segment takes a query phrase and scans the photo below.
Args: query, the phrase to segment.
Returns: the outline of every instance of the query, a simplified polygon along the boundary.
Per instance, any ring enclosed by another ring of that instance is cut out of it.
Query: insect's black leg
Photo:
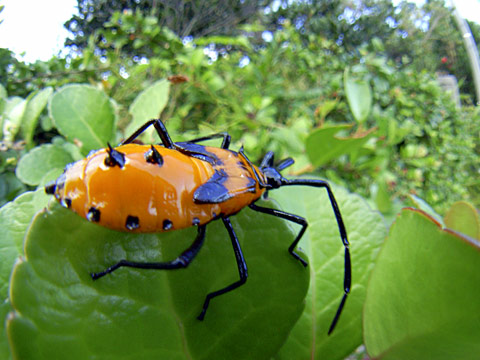
[[[337,223],[343,245],[345,249],[344,259],[344,294],[335,316],[329,329],[328,334],[329,334],[333,331],[340,316],[351,287],[351,262],[349,248],[349,244],[345,227],[337,202],[329,185],[326,181],[313,179],[295,179],[291,180],[287,179],[282,179],[282,186],[289,185],[299,185],[317,187],[326,188],[329,198]]]
[[[253,210],[275,216],[286,220],[294,222],[302,226],[300,231],[288,249],[288,250],[293,257],[298,260],[306,267],[309,264],[303,259],[294,251],[297,245],[305,232],[308,225],[307,221],[302,217],[292,214],[288,213],[278,210],[259,206],[253,203],[248,206]]]
[[[213,298],[231,291],[237,288],[245,283],[247,279],[248,275],[247,268],[239,242],[230,221],[228,217],[222,219],[231,239],[232,244],[236,258],[237,264],[240,280],[233,283],[219,290],[207,294],[202,310],[198,317],[199,320],[203,320],[206,312],[208,308],[210,302]]]
[[[163,123],[160,119],[154,119],[147,122],[134,132],[130,137],[123,141],[120,145],[128,144],[135,140],[138,136],[142,134],[146,129],[152,125],[154,126],[165,148],[173,148],[174,144],[169,135],[168,132]]]
[[[187,267],[198,253],[202,246],[205,238],[206,225],[198,226],[198,232],[195,240],[192,245],[173,261],[167,262],[134,262],[126,260],[122,260],[101,272],[91,274],[92,279],[96,280],[116,270],[121,267],[129,267],[143,269],[162,269],[166,270],[183,268]]]
[[[221,132],[223,133],[218,133],[203,137],[190,140],[186,141],[190,143],[195,143],[203,141],[206,141],[217,138],[223,138],[223,140],[221,146],[222,149],[228,149],[231,141],[231,136],[226,132]]]

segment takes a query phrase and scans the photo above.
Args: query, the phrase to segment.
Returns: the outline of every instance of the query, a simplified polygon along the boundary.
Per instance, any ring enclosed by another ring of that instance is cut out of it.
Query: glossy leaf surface
[[[39,359],[63,358],[76,359],[211,359],[216,358],[255,359],[268,359],[276,353],[303,310],[309,272],[286,251],[293,235],[284,222],[271,216],[259,214],[247,209],[231,219],[241,242],[249,270],[249,278],[246,285],[228,294],[213,299],[203,322],[196,319],[207,293],[223,287],[237,280],[238,274],[230,241],[221,221],[215,221],[208,226],[205,244],[196,258],[187,269],[167,271],[128,269],[123,268],[96,281],[90,278],[89,273],[98,272],[124,258],[139,261],[156,261],[173,259],[191,244],[197,231],[193,228],[168,233],[134,235],[112,231],[88,222],[55,203],[51,209],[38,214],[29,230],[26,242],[26,259],[15,267],[11,288],[11,300],[15,310],[8,323],[9,337],[18,358]],[[260,339],[269,339],[267,344]]]

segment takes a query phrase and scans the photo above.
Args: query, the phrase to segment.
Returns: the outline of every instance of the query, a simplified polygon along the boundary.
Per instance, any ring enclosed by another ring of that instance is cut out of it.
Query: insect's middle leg
[[[162,121],[159,119],[154,119],[147,122],[134,132],[130,137],[123,141],[120,145],[123,145],[131,143],[139,136],[148,128],[153,125],[157,132],[165,148],[174,148],[174,144],[170,137],[166,128]]]
[[[295,248],[301,239],[307,228],[308,224],[305,218],[278,210],[259,206],[253,203],[248,206],[253,210],[275,216],[286,220],[294,222],[302,226],[301,230],[300,230],[295,239],[289,247],[288,250],[293,257],[298,260],[306,267],[309,264],[295,252]]]
[[[210,302],[213,298],[231,291],[237,288],[245,283],[247,279],[248,275],[247,268],[239,242],[230,221],[228,217],[222,219],[231,239],[231,240],[235,255],[240,278],[241,279],[219,290],[207,294],[202,310],[198,317],[199,320],[203,320],[206,312],[208,308]]]
[[[223,138],[221,146],[222,149],[228,149],[230,145],[231,140],[231,136],[226,132],[221,132],[223,133],[218,133],[190,140],[186,141],[189,143],[195,143],[199,142],[206,141],[217,138]]]
[[[183,268],[187,267],[197,254],[204,242],[205,237],[206,225],[202,225],[198,227],[198,232],[195,240],[192,245],[173,261],[167,262],[134,262],[127,260],[122,260],[101,272],[91,274],[92,279],[96,280],[116,270],[121,267],[127,267],[143,269],[149,269],[166,270]]]

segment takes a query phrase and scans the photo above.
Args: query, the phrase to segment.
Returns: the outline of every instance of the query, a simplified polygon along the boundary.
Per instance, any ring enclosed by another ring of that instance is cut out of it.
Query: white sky
[[[4,11],[0,13],[0,20],[4,20],[0,25],[0,48],[10,48],[21,59],[31,63],[37,60],[47,60],[57,53],[62,49],[65,38],[69,33],[63,28],[63,23],[69,19],[76,10],[77,0],[0,0],[0,5],[5,5]],[[458,9],[463,16],[480,24],[480,0],[455,0]],[[423,0],[414,0],[422,4]],[[19,55],[24,52],[24,57]]]

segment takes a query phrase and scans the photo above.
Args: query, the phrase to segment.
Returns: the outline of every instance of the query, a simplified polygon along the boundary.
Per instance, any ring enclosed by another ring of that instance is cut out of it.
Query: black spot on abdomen
[[[139,218],[135,216],[129,215],[128,215],[126,219],[125,227],[129,230],[134,230],[138,228],[139,228],[140,224],[139,223]]]
[[[99,222],[100,220],[101,213],[100,210],[96,209],[95,207],[91,207],[88,212],[87,215],[87,220],[91,221],[92,222]]]
[[[171,220],[167,219],[166,218],[163,222],[163,230],[166,231],[171,230],[173,228],[173,224]]]

